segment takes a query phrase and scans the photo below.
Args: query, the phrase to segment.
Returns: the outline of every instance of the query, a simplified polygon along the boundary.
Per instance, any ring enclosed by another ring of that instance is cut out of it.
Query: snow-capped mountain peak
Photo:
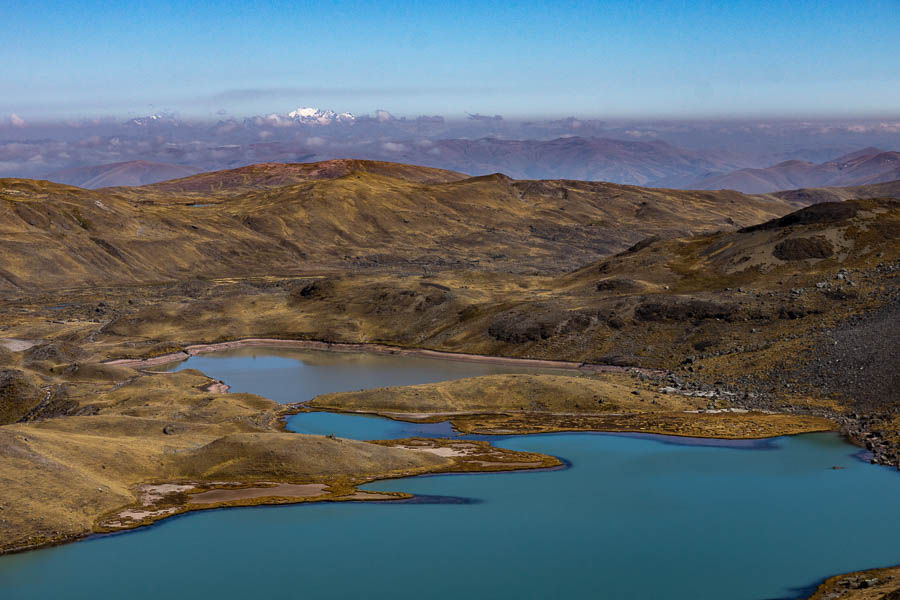
[[[173,114],[163,113],[134,118],[126,122],[126,125],[141,127],[148,127],[148,126],[165,124],[170,125],[179,123],[178,119]]]
[[[289,113],[288,117],[302,124],[317,125],[328,125],[334,123],[346,123],[355,121],[355,116],[348,112],[338,113],[331,110],[324,110],[312,107],[301,107]]]

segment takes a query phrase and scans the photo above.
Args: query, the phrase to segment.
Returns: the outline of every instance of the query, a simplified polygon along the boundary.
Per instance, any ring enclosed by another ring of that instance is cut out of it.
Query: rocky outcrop
[[[831,257],[834,253],[833,245],[825,238],[821,236],[815,236],[806,238],[789,238],[777,244],[773,251],[773,255],[780,260],[787,261],[811,259],[822,259]]]

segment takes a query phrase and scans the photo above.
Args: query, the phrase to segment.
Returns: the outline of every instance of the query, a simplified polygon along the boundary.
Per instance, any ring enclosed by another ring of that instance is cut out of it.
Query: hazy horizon
[[[876,0],[860,4],[778,0],[734,3],[654,1],[637,4],[625,1],[556,3],[526,0],[512,5],[465,1],[451,5],[390,0],[376,4],[342,0],[330,2],[106,2],[91,0],[74,4],[40,1],[4,9],[3,77],[0,81],[0,177],[51,177],[61,170],[142,160],[190,169],[217,170],[261,162],[302,162],[348,157],[403,162],[480,174],[499,171],[518,177],[600,179],[640,185],[685,186],[744,168],[765,168],[791,159],[819,164],[871,147],[886,151],[900,151],[900,76],[895,61],[900,52],[900,0]]]

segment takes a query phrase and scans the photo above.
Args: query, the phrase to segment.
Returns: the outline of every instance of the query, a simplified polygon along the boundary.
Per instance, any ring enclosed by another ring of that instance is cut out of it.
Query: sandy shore
[[[365,344],[335,343],[305,340],[289,340],[262,338],[249,338],[240,340],[210,344],[189,345],[182,351],[145,359],[117,359],[104,363],[135,368],[145,368],[185,360],[195,355],[247,347],[257,347],[262,346],[335,352],[358,353],[374,353],[491,364],[535,368],[578,370],[594,372],[656,372],[655,370],[585,363],[580,362],[493,356],[448,352],[425,349],[403,348],[379,344]]]

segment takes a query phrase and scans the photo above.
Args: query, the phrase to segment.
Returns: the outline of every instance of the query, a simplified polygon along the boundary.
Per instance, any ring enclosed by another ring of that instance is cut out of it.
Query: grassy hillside
[[[506,470],[505,462],[538,467],[559,465],[553,457],[495,449],[487,445],[463,450],[450,457],[434,452],[408,449],[408,441],[380,444],[281,432],[277,420],[284,408],[272,401],[248,394],[226,394],[212,387],[216,382],[195,371],[145,376],[127,369],[118,373],[96,369],[69,383],[79,414],[0,427],[0,481],[3,487],[3,519],[0,523],[0,552],[60,542],[100,531],[131,528],[186,511],[230,505],[328,500],[384,499],[394,497],[356,492],[356,485],[375,479],[434,472],[478,470],[483,463],[490,470]],[[218,490],[218,500],[197,504],[193,496]],[[109,381],[123,375],[131,376],[116,383]]]
[[[132,285],[174,280],[292,275],[315,269],[345,270],[387,268],[419,271],[460,267],[521,272],[558,272],[575,268],[625,248],[650,235],[671,236],[745,226],[789,211],[787,204],[779,200],[749,197],[729,192],[687,192],[579,182],[516,182],[500,175],[459,180],[457,175],[425,168],[360,161],[336,161],[311,165],[262,165],[229,172],[206,174],[142,188],[121,188],[93,191],[31,180],[0,180],[0,290],[56,289],[96,285]],[[450,182],[422,183],[436,179]]]
[[[669,392],[661,393],[657,385],[629,374],[616,373],[586,376],[569,376],[545,374],[485,376],[438,383],[321,395],[308,402],[309,407],[326,410],[370,413],[406,420],[450,420],[457,429],[469,433],[530,433],[581,430],[623,431],[724,438],[766,437],[835,429],[835,424],[822,418],[794,415],[733,412],[727,400]]]
[[[223,171],[207,172],[146,186],[148,190],[156,192],[170,192],[202,194],[219,193],[239,194],[245,191],[283,187],[309,181],[335,179],[358,173],[386,176],[414,183],[434,184],[461,180],[470,177],[462,173],[441,169],[396,163],[376,161],[345,159],[311,163],[264,163]]]

